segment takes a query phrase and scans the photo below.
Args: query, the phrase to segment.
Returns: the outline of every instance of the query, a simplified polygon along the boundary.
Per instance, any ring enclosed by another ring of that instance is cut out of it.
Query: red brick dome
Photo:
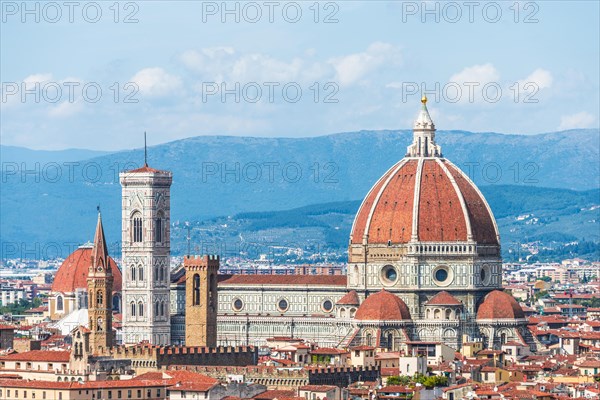
[[[442,291],[433,296],[428,302],[427,300],[426,305],[447,305],[454,306],[463,305],[460,301],[446,291]]]
[[[477,320],[494,319],[524,319],[525,317],[523,310],[514,297],[507,293],[498,290],[494,290],[486,295],[483,302],[480,305],[477,312]]]
[[[382,290],[367,297],[359,307],[354,318],[358,320],[410,320],[411,318],[410,312],[404,301],[397,296],[385,290]]]
[[[351,244],[379,244],[405,244],[413,239],[424,242],[461,242],[472,240],[480,244],[499,245],[499,235],[492,212],[483,196],[472,181],[456,166],[446,159],[438,157],[406,157],[386,172],[372,188],[363,201],[355,218],[351,232]]]
[[[89,269],[91,264],[92,246],[81,246],[67,257],[56,272],[51,290],[53,292],[71,293],[78,289],[86,289]],[[109,262],[114,279],[113,284],[113,292],[120,292],[122,287],[122,275],[115,261],[109,256]]]

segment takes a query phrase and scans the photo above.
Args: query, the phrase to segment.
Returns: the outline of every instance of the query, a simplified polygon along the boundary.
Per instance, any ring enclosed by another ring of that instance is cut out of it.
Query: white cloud
[[[398,48],[390,44],[379,42],[375,42],[370,45],[366,51],[352,54],[340,57],[333,58],[328,61],[336,71],[336,79],[341,86],[346,86],[351,85],[359,81],[369,73],[385,63],[388,64],[399,64],[401,60],[401,54]]]
[[[534,71],[528,76],[524,79],[519,81],[520,86],[523,87],[528,83],[532,83],[536,84],[538,89],[543,89],[551,87],[553,83],[553,76],[549,71],[539,68]]]
[[[83,110],[83,103],[80,101],[75,101],[71,102],[67,100],[53,107],[50,107],[48,111],[48,115],[52,117],[62,118],[67,117],[74,115]]]
[[[27,85],[33,85],[37,83],[39,83],[39,84],[48,82],[52,80],[52,74],[48,73],[41,73],[37,74],[34,74],[30,75],[23,79],[23,83]]]
[[[146,68],[139,71],[130,79],[138,85],[141,94],[153,97],[159,97],[171,94],[180,90],[182,86],[181,79],[177,76],[169,74],[164,69],[157,67],[152,68]]]
[[[453,82],[463,84],[466,82],[475,82],[481,85],[485,85],[486,83],[495,82],[499,80],[500,76],[498,72],[494,66],[490,63],[480,65],[476,65],[469,67],[464,68],[463,70],[451,76],[449,82]]]
[[[596,120],[595,116],[587,112],[581,112],[569,115],[563,115],[561,118],[561,122],[558,130],[564,130],[580,128],[588,128],[593,127]]]
[[[190,70],[198,74],[203,82],[230,82],[228,83],[239,82],[243,84],[250,82],[276,82],[280,83],[295,82],[309,82],[320,79],[328,72],[326,67],[316,62],[309,62],[301,58],[294,58],[289,61],[284,61],[259,53],[238,54],[232,47],[214,47],[186,51],[180,57],[183,64]]]

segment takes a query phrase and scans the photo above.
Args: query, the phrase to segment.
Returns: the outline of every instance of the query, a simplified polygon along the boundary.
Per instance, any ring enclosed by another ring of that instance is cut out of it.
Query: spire
[[[144,133],[144,166],[146,167],[148,166],[147,161],[147,145],[146,134],[146,130]]]
[[[442,155],[440,146],[435,143],[435,126],[426,105],[427,101],[427,97],[424,95],[421,100],[422,106],[413,126],[413,143],[407,147],[407,156],[412,157],[441,157]]]
[[[100,206],[97,207],[98,213],[98,218],[91,258],[91,266],[95,271],[98,267],[102,267],[108,274],[112,272],[109,266],[107,246],[103,228],[100,210]]]

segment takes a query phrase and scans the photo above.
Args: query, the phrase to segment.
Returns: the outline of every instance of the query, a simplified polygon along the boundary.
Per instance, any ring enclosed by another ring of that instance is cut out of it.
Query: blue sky
[[[224,13],[222,2],[169,1],[107,2],[78,2],[71,11],[59,1],[56,7],[29,1],[30,13],[24,12],[21,2],[1,2],[2,144],[42,149],[84,148],[110,150],[139,147],[143,131],[148,131],[149,145],[199,135],[237,135],[297,137],[366,129],[407,129],[418,112],[421,87],[428,91],[429,107],[437,128],[529,134],[577,128],[597,128],[599,123],[599,6],[597,1],[499,2],[476,2],[470,9],[466,2],[357,2],[227,2],[230,13]]]

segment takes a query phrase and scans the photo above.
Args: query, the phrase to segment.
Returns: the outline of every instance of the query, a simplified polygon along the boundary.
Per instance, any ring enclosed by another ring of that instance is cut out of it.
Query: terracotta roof
[[[311,351],[310,350],[310,354],[315,354],[332,355],[345,354],[348,352],[347,351],[339,349],[333,348],[318,348]]]
[[[494,290],[486,295],[483,302],[480,305],[477,311],[477,320],[486,319],[521,319],[525,318],[524,312],[514,297],[504,292],[498,290]]]
[[[87,281],[89,270],[91,263],[92,251],[92,247],[80,247],[67,257],[61,265],[55,275],[51,291],[54,292],[71,293],[80,288],[87,289]],[[113,292],[121,291],[122,285],[122,276],[115,261],[109,256],[109,262],[113,276]]]
[[[126,172],[129,173],[157,173],[164,172],[159,170],[149,167],[146,163],[143,167],[128,171]]]
[[[341,305],[359,305],[360,301],[357,293],[355,290],[351,290],[339,300],[338,300],[336,304]]]
[[[253,398],[259,400],[272,400],[277,398],[286,397],[294,397],[297,393],[293,390],[268,390],[266,391],[254,396]]]
[[[385,290],[380,291],[371,295],[365,299],[356,312],[354,318],[358,320],[410,320],[411,318],[410,312],[406,304],[397,296]]]
[[[371,346],[364,345],[360,345],[360,346],[351,347],[350,350],[355,351],[365,351],[374,350],[375,348]]]
[[[453,296],[447,292],[445,291],[441,291],[434,296],[428,301],[424,304],[429,305],[462,305],[462,303]]]
[[[57,362],[68,362],[70,358],[70,351],[55,351],[35,350],[19,353],[14,353],[0,358],[0,360],[5,361],[26,361]]]
[[[220,278],[219,285],[307,285],[342,286],[346,286],[347,278],[343,275],[277,275],[272,274],[268,275],[221,275]]]
[[[329,392],[329,391],[337,389],[337,386],[329,385],[305,385],[300,387],[299,386],[299,390],[315,392]]]
[[[396,164],[381,177],[368,193],[360,207],[353,224],[351,235],[351,244],[362,244],[366,234],[369,244],[408,243],[413,233],[417,234],[418,240],[429,242],[452,242],[468,240],[468,222],[474,241],[484,244],[498,244],[498,237],[493,217],[487,203],[475,186],[456,166],[446,159],[424,159],[420,173],[418,169],[418,160],[406,158]],[[418,212],[417,232],[412,232],[415,208]],[[413,204],[417,187],[419,188],[416,208]],[[460,202],[464,199],[465,210]]]
[[[414,393],[416,390],[409,387],[400,385],[389,385],[377,390],[380,393]]]
[[[15,330],[16,328],[17,327],[6,325],[0,325],[0,330]]]

